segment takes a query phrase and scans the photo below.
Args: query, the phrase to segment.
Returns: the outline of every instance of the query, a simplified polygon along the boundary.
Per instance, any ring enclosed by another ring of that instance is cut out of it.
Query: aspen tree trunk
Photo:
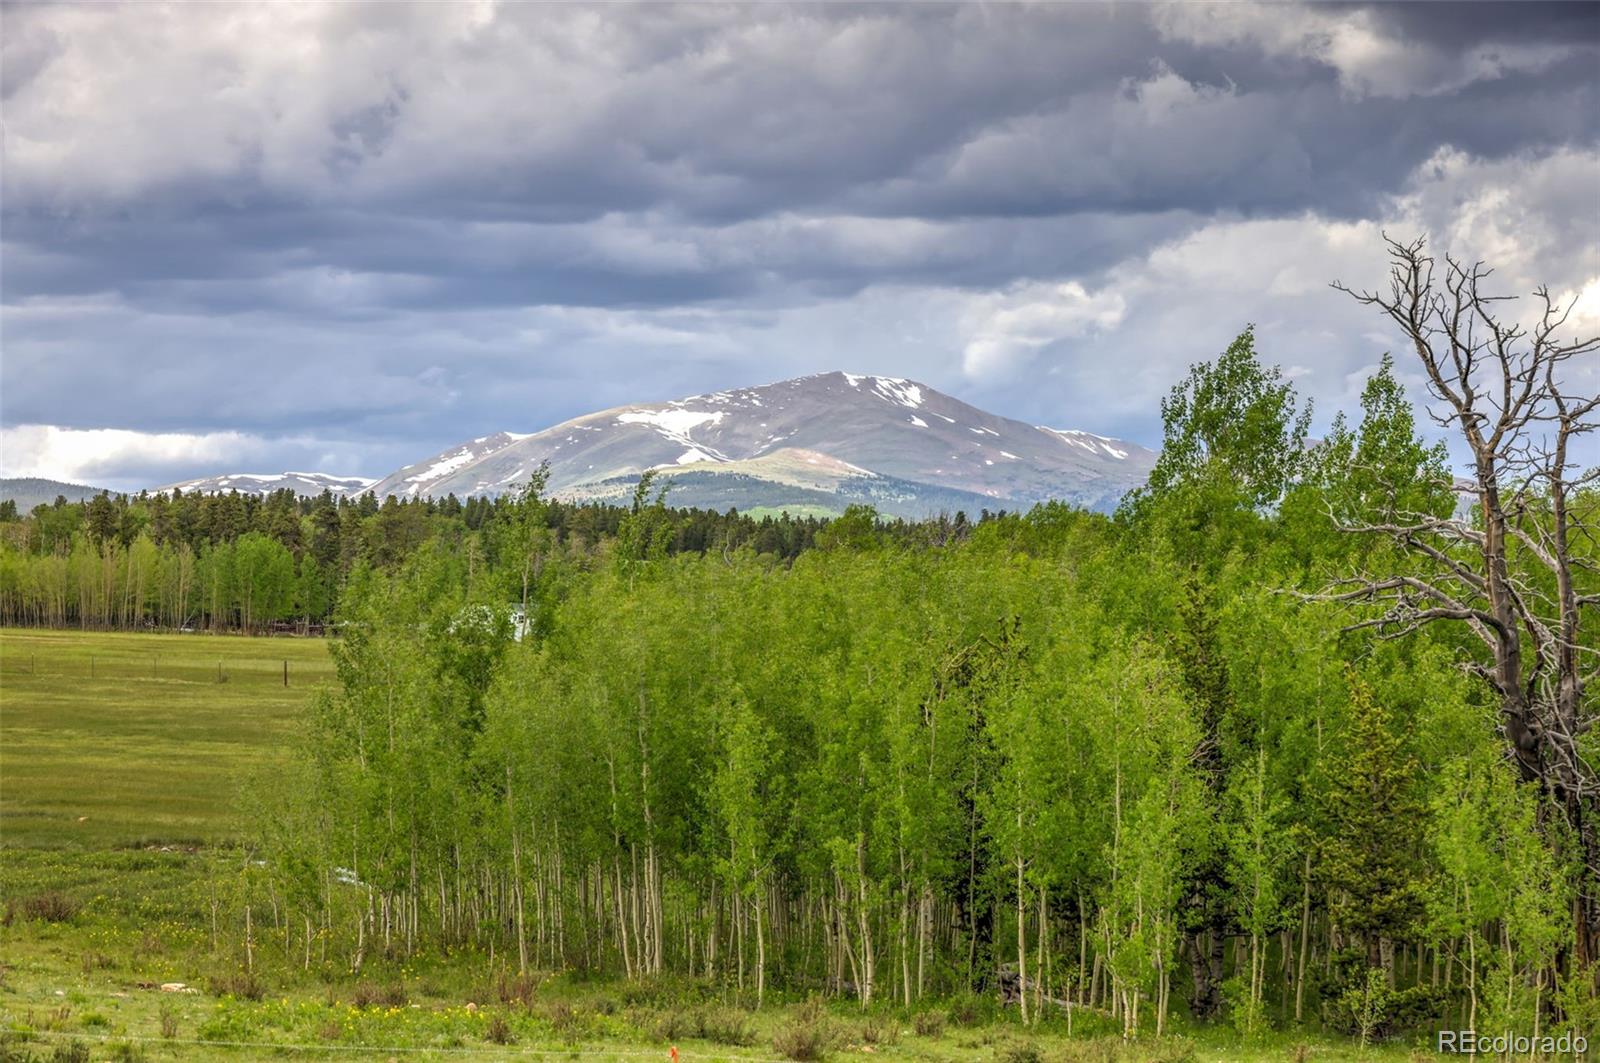
[[[848,961],[852,977],[859,996],[865,983],[865,976],[850,942],[850,935],[844,909],[846,898],[843,882],[839,880],[840,903],[834,909],[838,924],[837,929],[837,945],[844,960]],[[842,965],[839,972],[842,976]]]
[[[901,977],[901,995],[904,1005],[910,1007],[912,996],[910,966],[909,930],[910,917],[910,884],[907,878],[905,854],[903,848],[900,852],[901,878],[901,901],[899,933],[899,942]]]
[[[1080,950],[1078,972],[1077,1001],[1080,1005],[1088,1003],[1087,965],[1088,917],[1081,892],[1078,900]]]
[[[556,897],[555,920],[556,954],[562,966],[566,966],[567,958],[565,936],[565,905],[564,867],[562,857],[559,818],[553,824],[554,848],[554,880]]]
[[[1035,1021],[1042,1015],[1048,977],[1049,955],[1047,947],[1048,932],[1047,923],[1047,888],[1041,884],[1039,891],[1039,907],[1035,972],[1036,993],[1035,998]]]
[[[654,844],[654,826],[650,796],[650,756],[645,734],[649,706],[642,687],[638,690],[639,712],[637,734],[640,753],[641,797],[646,836],[644,919],[648,945],[646,952],[649,973],[659,974],[661,970],[663,946],[662,909],[658,864]]]
[[[525,928],[525,911],[521,862],[520,835],[514,802],[511,765],[508,761],[506,768],[507,790],[507,807],[512,833],[512,850],[515,929],[517,941],[519,963],[518,974],[525,974],[528,968],[527,943]]]
[[[870,1006],[874,988],[875,972],[875,955],[868,908],[867,879],[865,868],[865,836],[858,836],[857,854],[858,922],[862,940],[862,963],[864,978],[862,986],[861,1003],[863,1008]]]
[[[625,915],[624,892],[620,861],[620,840],[613,854],[614,868],[615,902],[614,917],[617,931],[619,948],[623,959],[626,978],[633,979],[634,969],[630,952],[627,919]]]
[[[630,954],[620,857],[622,848],[620,838],[619,807],[615,774],[615,760],[608,753],[607,760],[613,834],[613,863],[615,898],[615,918],[619,950],[622,956],[626,977],[631,980],[634,975],[634,967]]]
[[[1303,1021],[1303,1012],[1304,990],[1307,960],[1309,951],[1310,905],[1311,900],[1310,883],[1311,859],[1309,851],[1306,855],[1303,874],[1303,893],[1299,948],[1295,981],[1295,1020],[1297,1024]]]
[[[760,1008],[764,999],[765,977],[765,943],[763,917],[765,891],[758,880],[757,894],[755,904],[756,962],[756,981],[757,1007]]]
[[[1476,1015],[1478,1007],[1476,968],[1475,931],[1472,926],[1469,906],[1468,930],[1467,937],[1469,961],[1468,970],[1469,1011],[1467,1029],[1476,1031]]]
[[[1027,1002],[1025,910],[1024,862],[1020,854],[1015,859],[1016,879],[1017,955],[1018,959],[1018,998],[1020,1015],[1024,1025],[1029,1024],[1029,1011]],[[1022,816],[1020,810],[1017,815],[1018,839],[1020,844],[1022,825]]]
[[[736,957],[736,983],[740,991],[743,992],[745,981],[745,955],[746,951],[744,930],[745,920],[741,893],[735,890],[730,899],[731,903],[735,953]]]
[[[919,900],[918,913],[918,941],[916,987],[916,997],[920,1000],[925,990],[925,962],[931,929],[931,889],[924,880]]]

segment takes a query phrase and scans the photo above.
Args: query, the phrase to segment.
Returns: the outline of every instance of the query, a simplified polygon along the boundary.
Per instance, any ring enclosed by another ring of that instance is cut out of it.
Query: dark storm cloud
[[[1173,266],[1213,246],[1253,259],[1236,235],[1281,218],[1276,247],[1328,262],[1377,222],[1417,223],[1566,270],[1540,279],[1576,292],[1600,273],[1583,192],[1600,138],[1600,6],[1573,4],[1360,5],[1151,7],[1121,5],[601,6],[381,5],[8,7],[4,48],[4,423],[336,437],[362,447],[374,475],[400,450],[421,453],[491,428],[529,429],[610,401],[655,398],[840,366],[913,375],[1008,411],[1114,431],[1150,438],[1157,386],[1207,350],[1182,348],[1186,334],[1211,343],[1241,323],[1257,290],[1244,282],[1232,304],[1161,285],[1207,286],[1233,262],[1191,277]],[[1292,333],[1319,352],[1305,386],[1329,391],[1373,357],[1354,323],[1339,309]],[[1314,305],[1309,263],[1286,263],[1262,287],[1266,314]],[[1495,242],[1505,187],[1539,187],[1517,243]],[[1561,249],[1530,236],[1560,212],[1587,225]],[[1108,358],[1138,366],[1109,379],[1097,368]]]
[[[1600,6],[1563,0],[1531,0],[1521,3],[1487,3],[1472,1],[1423,4],[1335,5],[1352,11],[1368,7],[1377,21],[1400,36],[1429,42],[1442,47],[1462,49],[1481,44],[1535,43],[1564,44],[1600,35]]]

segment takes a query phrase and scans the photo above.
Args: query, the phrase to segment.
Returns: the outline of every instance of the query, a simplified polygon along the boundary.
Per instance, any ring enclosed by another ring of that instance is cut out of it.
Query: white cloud
[[[6,477],[37,477],[133,491],[198,475],[238,471],[276,472],[288,468],[334,469],[355,458],[359,448],[302,436],[275,438],[233,431],[196,433],[180,432],[147,432],[119,429],[79,429],[50,425],[30,424],[0,427],[0,469]]]
[[[1213,358],[1246,323],[1255,323],[1262,356],[1292,375],[1301,394],[1316,399],[1324,422],[1337,410],[1352,410],[1364,380],[1385,350],[1394,351],[1415,402],[1428,401],[1420,378],[1408,373],[1403,336],[1380,315],[1328,287],[1336,279],[1357,288],[1384,288],[1389,264],[1382,236],[1428,235],[1432,252],[1492,265],[1491,292],[1523,297],[1503,310],[1526,321],[1538,308],[1528,296],[1537,284],[1547,284],[1562,302],[1576,302],[1567,330],[1569,340],[1600,332],[1600,230],[1573,223],[1600,182],[1600,151],[1564,150],[1536,158],[1485,161],[1448,149],[1418,168],[1378,217],[1348,222],[1308,213],[1288,219],[1219,219],[1117,265],[1095,284],[1093,302],[1117,311],[1097,318],[1088,311],[1087,289],[1024,288],[1060,313],[1063,326],[1038,362],[1066,380],[1079,406],[1113,416],[1149,418],[1159,399],[1192,363]],[[1034,339],[1049,335],[1052,328],[1029,329],[1032,321],[1051,321],[1028,299],[1020,300],[1014,330]],[[1569,383],[1580,391],[1600,386],[1599,357],[1569,368]],[[967,346],[967,360],[982,363],[990,349]],[[995,306],[1013,305],[996,295]]]
[[[1557,295],[1558,306],[1570,307],[1567,322],[1573,338],[1600,335],[1600,275],[1586,281],[1579,290],[1567,289]]]
[[[986,380],[1007,376],[1025,367],[1038,352],[1053,342],[1094,332],[1114,330],[1121,322],[1127,309],[1124,298],[1115,291],[1090,292],[1079,282],[1058,283],[1025,283],[985,296],[974,297],[962,317],[962,330],[967,337],[962,354],[962,369],[969,378]]]
[[[1525,294],[1541,282],[1557,289],[1574,285],[1600,271],[1600,230],[1596,226],[1596,189],[1600,189],[1600,150],[1565,148],[1537,157],[1522,156],[1486,161],[1446,145],[1418,168],[1390,210],[1395,224],[1431,234],[1436,250],[1452,249],[1459,258],[1482,259],[1496,268],[1494,283],[1509,294]]]
[[[196,461],[241,461],[259,455],[265,448],[265,440],[236,432],[192,433],[150,433],[116,429],[74,429],[48,425],[25,425],[0,428],[0,459],[8,475],[76,481],[119,469],[128,464],[170,465]]]

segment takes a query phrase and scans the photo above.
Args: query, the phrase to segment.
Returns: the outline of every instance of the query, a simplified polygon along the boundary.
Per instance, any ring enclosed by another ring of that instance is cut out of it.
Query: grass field
[[[317,686],[332,679],[332,665],[323,640],[185,635],[110,634],[10,629],[0,635],[0,838],[9,846],[108,848],[161,844],[193,845],[227,840],[237,834],[234,797],[243,779],[282,760],[293,735],[295,714]]]
[[[507,1000],[503,959],[470,953],[371,963],[355,978],[334,955],[305,967],[297,945],[274,944],[263,905],[253,987],[242,982],[235,896],[250,860],[234,843],[244,835],[236,798],[248,778],[284,764],[297,733],[297,712],[333,673],[325,644],[314,640],[0,630],[0,932],[0,1063],[12,1060],[496,1059],[669,1060],[675,1045],[680,1059],[778,1059],[811,1036],[827,1058],[1138,1063],[1400,1060],[1429,1058],[1423,1047],[1362,1049],[1350,1043],[1282,1032],[1245,1045],[1219,1028],[1128,1044],[1085,1017],[1070,1034],[1061,1018],[1027,1031],[983,1000],[916,1015],[887,1006],[865,1016],[847,1002],[821,1006],[783,997],[756,1013],[720,984],[591,980],[551,973]],[[199,992],[162,992],[160,984],[181,982]]]

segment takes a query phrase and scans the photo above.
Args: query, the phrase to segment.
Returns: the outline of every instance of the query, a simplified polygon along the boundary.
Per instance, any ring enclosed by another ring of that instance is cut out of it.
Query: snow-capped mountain
[[[275,474],[253,473],[240,473],[194,479],[154,489],[159,492],[170,492],[177,489],[187,494],[197,492],[208,494],[236,491],[242,494],[266,495],[279,490],[293,490],[297,495],[316,496],[328,489],[336,496],[362,493],[375,482],[371,478],[333,475],[315,472],[286,472]]]
[[[440,493],[433,490],[433,485],[445,481],[451,474],[530,436],[503,432],[498,432],[462,443],[438,455],[405,467],[378,481],[368,481],[380,498],[393,494],[401,497],[434,496],[442,497],[450,491]]]
[[[836,511],[853,502],[868,502],[884,513],[916,517],[940,511],[1019,508],[1054,498],[1104,510],[1146,479],[1155,453],[1135,444],[1072,430],[1041,427],[990,414],[911,380],[833,372],[760,386],[706,394],[664,403],[625,406],[586,415],[530,435],[503,432],[469,441],[385,477],[370,487],[379,496],[439,497],[500,494],[523,484],[544,460],[550,463],[549,493],[571,499],[622,500],[646,469],[670,472],[672,504],[716,508],[812,507]]]

